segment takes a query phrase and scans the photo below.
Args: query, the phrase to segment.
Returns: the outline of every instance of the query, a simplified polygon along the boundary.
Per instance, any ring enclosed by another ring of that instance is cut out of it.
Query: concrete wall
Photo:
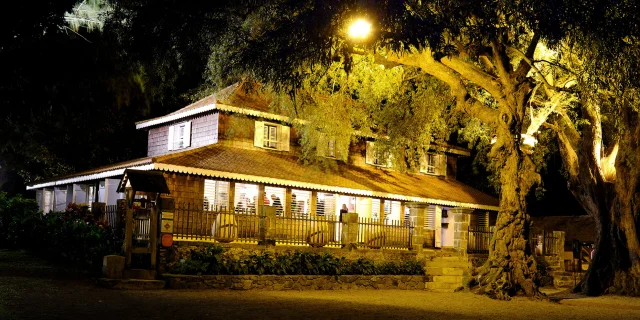
[[[164,124],[160,126],[149,129],[148,136],[148,156],[157,156],[169,153],[182,151],[204,146],[210,144],[214,144],[218,142],[218,113],[214,113],[210,114],[197,116],[190,118],[186,118],[176,121]],[[168,148],[168,135],[169,127],[175,124],[184,122],[187,121],[191,121],[191,143],[189,147],[181,149],[169,151]]]

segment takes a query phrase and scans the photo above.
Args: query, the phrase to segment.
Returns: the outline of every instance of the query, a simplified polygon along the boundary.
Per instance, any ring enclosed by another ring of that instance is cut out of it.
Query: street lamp
[[[361,40],[366,38],[370,33],[371,29],[371,24],[368,22],[362,19],[357,19],[354,23],[353,22],[349,28],[349,36],[352,38]]]

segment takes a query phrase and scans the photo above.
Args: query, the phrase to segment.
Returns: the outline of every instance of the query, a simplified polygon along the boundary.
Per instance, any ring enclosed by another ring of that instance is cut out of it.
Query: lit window
[[[390,165],[390,160],[389,162],[390,157],[388,152],[384,152],[378,148],[375,147],[375,143],[368,141],[366,144],[366,163],[378,166],[385,166],[385,167]]]
[[[425,166],[426,166],[425,170],[426,172],[431,174],[435,174],[435,170],[436,166],[435,156],[432,154],[428,154],[427,153]]]
[[[169,150],[176,150],[188,147],[190,146],[191,130],[191,122],[186,122],[178,124],[169,127],[169,136],[168,138],[169,142],[168,147],[169,145]]]
[[[334,157],[335,159],[335,140],[333,139],[329,139],[327,149],[327,156],[330,157]]]
[[[267,148],[270,148],[277,149],[278,140],[277,133],[277,127],[273,125],[264,124],[264,131],[263,146]]]

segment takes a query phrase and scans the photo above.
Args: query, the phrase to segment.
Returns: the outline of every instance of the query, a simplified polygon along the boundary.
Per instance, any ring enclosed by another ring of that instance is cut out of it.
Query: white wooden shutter
[[[171,126],[169,127],[168,136],[168,150],[173,150],[173,144],[174,136],[175,126]]]
[[[255,121],[254,140],[254,146],[259,147],[263,147],[264,131],[264,122],[262,121]]]
[[[374,162],[374,148],[375,146],[373,142],[367,141],[366,144],[366,163],[371,164],[375,163]]]
[[[286,126],[282,125],[284,126],[280,126],[280,136],[278,140],[279,140],[280,145],[279,150],[285,151],[289,151],[290,147],[290,127]]]
[[[316,145],[317,155],[320,156],[327,156],[328,152],[328,143],[326,135],[322,133],[320,133],[318,138],[317,147]]]
[[[191,121],[189,121],[185,123],[184,133],[183,140],[183,146],[185,147],[189,147],[191,142]]]
[[[42,210],[43,210],[43,190],[41,189],[37,190],[36,191],[36,200],[41,211]]]
[[[445,155],[441,154],[437,154],[439,155],[435,155],[435,175],[442,176],[442,175],[446,175],[446,160]]]

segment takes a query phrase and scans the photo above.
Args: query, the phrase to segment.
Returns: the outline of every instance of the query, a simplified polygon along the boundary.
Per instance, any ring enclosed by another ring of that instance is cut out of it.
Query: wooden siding
[[[173,152],[177,152],[195,148],[211,144],[217,143],[218,139],[218,113],[214,113],[206,115],[191,118],[187,118],[150,129],[148,136],[148,157],[157,156]],[[170,126],[179,123],[185,122],[186,121],[192,121],[191,132],[191,143],[190,147],[171,151],[168,150],[168,132]]]

